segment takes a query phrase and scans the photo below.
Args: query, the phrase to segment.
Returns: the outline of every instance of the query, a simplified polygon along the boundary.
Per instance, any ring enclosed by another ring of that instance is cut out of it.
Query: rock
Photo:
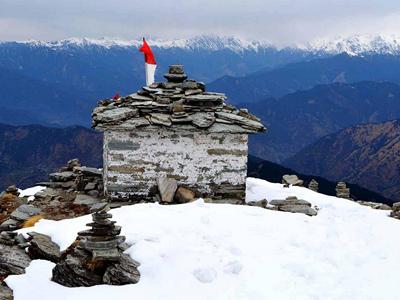
[[[96,184],[94,182],[91,182],[87,183],[84,189],[86,191],[94,190],[96,188]]]
[[[96,114],[93,116],[93,120],[97,122],[109,123],[116,122],[136,116],[139,112],[135,109],[133,109],[126,107],[120,107],[112,109],[106,110],[101,113]]]
[[[103,176],[103,171],[96,168],[90,167],[81,166],[83,167],[74,167],[73,171],[76,173],[81,173],[86,176],[101,177]]]
[[[13,292],[7,285],[0,283],[0,300],[10,300],[14,299],[13,296]]]
[[[179,203],[185,203],[193,201],[195,198],[195,193],[189,189],[181,186],[176,190],[175,197],[176,201]]]
[[[159,192],[161,197],[161,201],[169,203],[173,202],[174,196],[177,189],[178,188],[176,179],[164,177],[159,177],[157,180],[157,184]]]
[[[31,260],[25,251],[15,246],[8,246],[0,244],[0,277],[5,277],[9,275],[17,275],[25,273],[25,268],[29,266]]]
[[[256,201],[248,202],[247,201],[247,205],[251,206],[255,206],[263,208],[266,208],[268,204],[268,201],[265,199]]]
[[[393,211],[400,211],[400,202],[395,202],[397,203],[393,203],[392,207]]]
[[[14,194],[12,195],[19,196],[20,192],[19,194],[18,188],[14,185],[12,185],[8,187],[5,191],[7,193]]]
[[[300,180],[297,175],[283,175],[282,179],[282,183],[286,185],[301,186],[303,186],[303,180]]]
[[[310,207],[306,205],[282,205],[284,206],[279,206],[279,210],[287,212],[296,213],[301,213],[305,214],[309,216],[315,216],[317,215],[317,211]]]
[[[312,179],[309,184],[308,187],[311,191],[312,190],[316,192],[318,192],[318,188],[319,186],[318,182],[314,179]]]
[[[74,167],[80,167],[81,165],[80,161],[78,160],[80,159],[75,158],[73,159],[72,159],[67,162],[67,166],[68,170],[72,171]]]
[[[115,285],[134,284],[138,282],[140,278],[140,274],[137,268],[140,264],[132,259],[128,255],[122,254],[119,264],[114,264],[108,267],[105,272],[103,276],[103,283],[111,285]]]
[[[51,261],[57,263],[61,256],[60,248],[57,244],[53,242],[49,236],[35,232],[31,232],[27,234],[32,238],[30,241],[30,245],[28,248],[28,252],[29,256],[33,259],[43,259]]]
[[[5,221],[0,225],[0,231],[7,230],[14,230],[18,228],[19,227],[19,223],[21,223],[16,220],[12,219],[9,219]]]
[[[82,194],[77,194],[75,200],[72,202],[77,205],[82,205],[91,206],[100,202],[102,202],[103,201],[99,199],[88,195]]]
[[[211,126],[215,121],[214,113],[203,113],[199,112],[192,115],[191,118],[194,125],[200,128],[207,128]]]
[[[268,203],[271,205],[277,206],[292,205],[303,205],[311,207],[311,203],[310,203],[307,201],[295,198],[289,198],[289,197],[285,200],[272,200]]]
[[[367,201],[360,201],[362,200],[356,202],[362,205],[367,206],[368,206],[375,209],[384,210],[391,210],[392,208],[388,205],[380,203],[373,202]]]
[[[10,214],[11,218],[18,221],[25,221],[30,218],[41,213],[41,211],[40,209],[33,206],[33,205],[24,204],[20,206],[15,210],[15,211]]]
[[[65,182],[69,181],[74,180],[76,176],[77,175],[70,171],[66,171],[62,172],[58,172],[49,174],[49,177],[50,181],[55,182]]]
[[[98,198],[100,195],[99,191],[95,190],[90,190],[92,191],[87,192],[87,195],[92,196],[90,197]]]
[[[155,113],[151,113],[150,115],[150,119],[151,123],[156,124],[167,126],[169,126],[168,127],[172,125],[171,118],[170,120],[170,115],[168,114]]]

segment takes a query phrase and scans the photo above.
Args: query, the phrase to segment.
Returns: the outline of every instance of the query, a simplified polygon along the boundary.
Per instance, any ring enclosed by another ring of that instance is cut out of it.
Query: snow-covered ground
[[[41,186],[33,186],[35,187],[28,188],[23,190],[19,189],[19,196],[22,197],[28,197],[28,202],[34,200],[34,195],[39,192],[45,189],[47,187]]]
[[[400,264],[400,222],[387,216],[389,212],[374,210],[347,200],[319,194],[305,188],[297,187],[284,188],[281,184],[274,184],[258,179],[248,178],[248,200],[279,199],[292,195],[309,201],[320,209],[317,217],[268,210],[256,207],[205,203],[201,200],[187,204],[175,205],[141,204],[112,210],[113,218],[122,228],[122,233],[133,246],[126,251],[140,263],[141,280],[137,285],[115,286],[98,286],[87,288],[67,288],[50,281],[53,263],[39,260],[33,261],[24,275],[11,276],[5,281],[14,290],[15,300],[24,299],[171,299],[324,299],[363,299],[400,299],[398,288]],[[75,238],[77,232],[85,228],[85,224],[89,222],[90,215],[78,218],[60,221],[42,220],[26,231],[34,230],[50,235],[64,250]]]

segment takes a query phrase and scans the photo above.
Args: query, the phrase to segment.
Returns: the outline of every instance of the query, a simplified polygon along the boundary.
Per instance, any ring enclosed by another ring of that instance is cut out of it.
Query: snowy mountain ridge
[[[259,40],[249,40],[231,36],[202,35],[190,38],[174,39],[149,39],[148,42],[152,47],[165,49],[178,48],[189,50],[195,50],[199,49],[213,51],[228,49],[235,52],[252,51],[259,51],[265,49],[270,49],[277,50],[288,49],[299,50],[312,53],[331,54],[336,54],[345,52],[351,55],[374,54],[400,54],[400,38],[392,35],[380,35],[376,36],[358,35],[347,37],[340,37],[332,39],[319,39],[303,44],[297,44],[289,45],[284,47],[275,45],[271,42]],[[33,40],[9,42],[0,42],[0,44],[10,43],[25,44],[34,47],[47,47],[53,49],[67,49],[71,47],[87,47],[94,46],[103,47],[109,49],[116,47],[131,47],[138,48],[142,43],[141,39],[126,40],[122,39],[103,38],[99,39],[85,38],[70,38],[67,39],[51,41]]]

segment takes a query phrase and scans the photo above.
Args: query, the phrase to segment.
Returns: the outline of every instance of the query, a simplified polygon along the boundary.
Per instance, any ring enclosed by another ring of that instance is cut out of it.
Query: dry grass
[[[43,216],[41,215],[36,215],[30,218],[25,221],[24,222],[22,226],[22,228],[26,228],[34,226],[36,222],[37,222],[42,219],[43,219]]]

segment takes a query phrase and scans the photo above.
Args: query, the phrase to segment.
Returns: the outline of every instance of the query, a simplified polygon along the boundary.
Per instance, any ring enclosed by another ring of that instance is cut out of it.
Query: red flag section
[[[144,37],[143,40],[143,44],[141,48],[139,50],[141,53],[142,51],[145,57],[145,61],[147,64],[151,64],[156,65],[156,63],[154,55],[150,47],[147,43]]]

